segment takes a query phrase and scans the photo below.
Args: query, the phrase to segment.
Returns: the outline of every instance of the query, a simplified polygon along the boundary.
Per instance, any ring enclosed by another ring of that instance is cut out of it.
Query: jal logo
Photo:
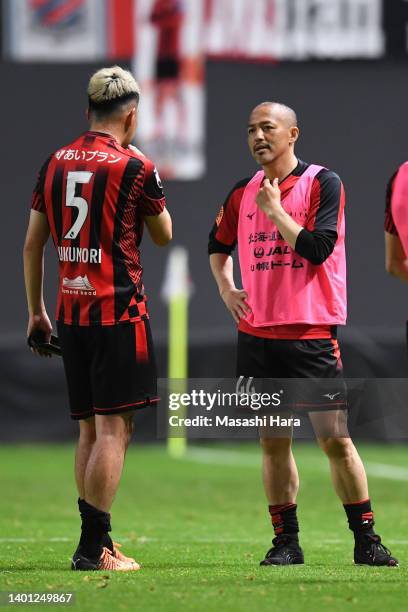
[[[262,258],[264,255],[264,248],[262,247],[258,247],[254,248],[254,256],[257,258]]]
[[[251,221],[254,215],[255,215],[255,211],[251,213],[248,213],[247,215],[247,219],[248,217]]]

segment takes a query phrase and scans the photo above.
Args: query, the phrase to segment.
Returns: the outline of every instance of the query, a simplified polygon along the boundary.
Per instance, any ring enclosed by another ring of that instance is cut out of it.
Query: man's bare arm
[[[240,319],[245,317],[245,312],[250,312],[250,308],[246,301],[247,297],[247,293],[243,290],[237,289],[234,282],[233,273],[233,260],[231,256],[223,253],[212,253],[210,256],[210,266],[218,287],[220,294],[228,309],[231,313],[236,323],[239,323]]]
[[[145,222],[152,240],[157,246],[166,246],[172,239],[172,222],[171,217],[167,209],[164,209],[159,216],[148,216],[144,217]]]
[[[49,342],[51,334],[52,328],[45,306],[43,296],[44,256],[44,249],[50,233],[49,227],[46,215],[35,210],[31,210],[29,223],[25,241],[23,254],[24,262],[24,274],[29,317],[27,337],[37,331],[45,333],[45,341]]]
[[[389,274],[398,278],[403,281],[408,282],[408,259],[405,253],[399,237],[395,235],[385,232],[385,264],[386,270]]]

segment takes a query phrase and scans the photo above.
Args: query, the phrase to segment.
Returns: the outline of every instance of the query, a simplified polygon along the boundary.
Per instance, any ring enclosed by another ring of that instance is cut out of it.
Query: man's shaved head
[[[294,154],[294,147],[299,135],[299,130],[297,126],[297,119],[295,111],[285,104],[275,101],[266,101],[259,104],[251,111],[249,119],[247,132],[248,136],[248,144],[252,154],[256,162],[264,167],[272,167],[271,163],[276,165],[277,159],[281,165],[283,160],[286,160],[283,165],[285,168],[293,165],[296,161]]]
[[[265,101],[256,106],[252,111],[251,115],[257,110],[263,107],[270,107],[273,112],[278,114],[288,127],[297,126],[297,118],[296,114],[294,110],[288,106],[282,103],[274,101]]]

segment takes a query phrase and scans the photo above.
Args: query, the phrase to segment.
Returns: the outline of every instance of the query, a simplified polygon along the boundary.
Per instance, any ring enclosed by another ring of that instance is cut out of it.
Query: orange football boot
[[[113,548],[112,555],[117,559],[125,563],[127,563],[134,566],[132,569],[137,570],[141,568],[141,565],[133,558],[125,556],[119,549],[123,546],[117,542],[113,542]]]
[[[73,554],[71,566],[72,570],[81,571],[135,571],[140,569],[140,566],[135,562],[132,563],[121,560],[115,556],[114,557],[108,548],[103,547],[101,555],[98,561],[93,561],[79,554]]]

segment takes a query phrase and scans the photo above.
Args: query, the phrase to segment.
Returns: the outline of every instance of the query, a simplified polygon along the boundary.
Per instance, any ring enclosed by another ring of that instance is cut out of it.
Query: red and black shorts
[[[238,331],[237,376],[250,377],[257,379],[262,379],[262,389],[267,391],[268,381],[273,381],[270,385],[273,390],[275,386],[289,389],[286,395],[289,407],[306,411],[319,410],[341,410],[347,408],[347,394],[338,342],[336,338],[318,339],[271,339],[258,337]],[[286,379],[297,379],[292,382]]]
[[[111,415],[142,408],[158,401],[157,392],[157,375],[152,337],[148,320],[139,320],[135,322],[128,321],[108,326],[88,326],[68,325],[57,322],[58,335],[60,340],[68,389],[71,416],[73,420],[85,419],[95,415]]]

